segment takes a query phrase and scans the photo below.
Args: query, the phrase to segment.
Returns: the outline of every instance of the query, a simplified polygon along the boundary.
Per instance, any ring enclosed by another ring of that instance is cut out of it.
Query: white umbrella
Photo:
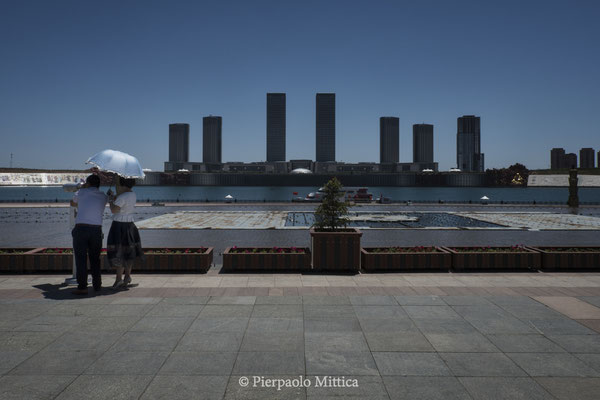
[[[145,175],[139,162],[135,157],[126,153],[108,149],[100,152],[89,158],[86,163],[96,165],[100,170],[115,173],[125,178],[144,178]]]
[[[490,199],[486,196],[484,196],[479,199],[481,200],[488,200]]]

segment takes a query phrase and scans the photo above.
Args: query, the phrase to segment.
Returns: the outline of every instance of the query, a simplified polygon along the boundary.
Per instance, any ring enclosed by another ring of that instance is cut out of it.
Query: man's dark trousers
[[[100,290],[101,284],[100,256],[102,244],[102,226],[77,224],[72,231],[73,241],[73,247],[75,256],[76,268],[76,274],[78,285],[78,289],[87,289],[87,259],[89,255],[90,267],[94,289]]]

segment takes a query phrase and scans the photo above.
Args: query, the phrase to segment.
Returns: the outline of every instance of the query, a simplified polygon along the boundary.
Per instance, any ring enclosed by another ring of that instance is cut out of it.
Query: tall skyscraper
[[[318,162],[335,161],[335,93],[317,93],[316,98],[316,161]]]
[[[577,167],[577,155],[574,153],[568,153],[564,155],[562,163],[562,168],[576,169]]]
[[[222,117],[218,116],[209,116],[207,117],[203,117],[203,163],[221,163],[222,151]]]
[[[286,161],[286,93],[267,93],[267,162]]]
[[[380,117],[380,163],[399,163],[399,118],[395,117]]]
[[[189,131],[190,129],[189,124],[183,123],[175,123],[173,124],[169,124],[169,162],[189,162]]]
[[[579,159],[580,164],[580,168],[594,168],[595,166],[595,153],[593,148],[582,148],[580,151],[580,161]]]
[[[565,152],[564,148],[553,148],[551,151],[551,169],[557,169],[564,168],[563,163]]]
[[[461,171],[484,172],[484,155],[481,151],[480,140],[480,118],[472,115],[466,115],[457,119],[457,166]]]
[[[430,163],[434,163],[433,144],[433,125],[427,124],[413,124],[413,162]]]

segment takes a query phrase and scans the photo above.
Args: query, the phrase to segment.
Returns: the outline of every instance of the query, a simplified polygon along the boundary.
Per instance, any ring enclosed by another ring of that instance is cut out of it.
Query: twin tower
[[[316,153],[315,162],[335,162],[336,132],[335,99],[335,93],[316,93]],[[267,141],[266,162],[286,162],[286,93],[267,93],[267,118],[266,125]],[[214,164],[222,164],[222,118],[218,116],[203,117],[203,163]],[[380,117],[380,163],[399,163],[399,117]],[[169,124],[169,161],[175,163],[189,162],[189,124]],[[423,124],[413,125],[413,162],[433,163],[433,125]]]

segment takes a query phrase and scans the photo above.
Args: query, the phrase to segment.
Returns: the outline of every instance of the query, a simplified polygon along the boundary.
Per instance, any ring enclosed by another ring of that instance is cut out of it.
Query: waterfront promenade
[[[76,298],[61,284],[65,276],[0,276],[0,398],[9,399],[373,399],[596,399],[600,388],[600,274],[491,273],[487,274],[374,274],[350,276],[278,274],[224,275],[213,269],[206,275],[134,275],[139,287],[115,293],[105,288],[100,294]],[[264,379],[289,380],[303,376],[302,387],[267,388]],[[348,387],[316,387],[326,376],[343,377]]]

